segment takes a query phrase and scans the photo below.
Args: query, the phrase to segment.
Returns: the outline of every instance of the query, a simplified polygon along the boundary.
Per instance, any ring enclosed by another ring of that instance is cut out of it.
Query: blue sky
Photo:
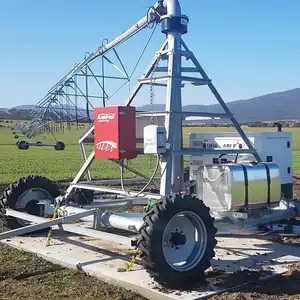
[[[189,47],[195,54],[225,100],[229,101],[248,98],[268,93],[300,87],[300,0],[294,0],[181,0],[183,13],[190,17],[189,32],[184,38]],[[35,104],[45,95],[48,89],[73,67],[74,63],[81,61],[84,54],[97,48],[103,38],[113,39],[146,14],[147,8],[156,2],[149,0],[104,1],[98,0],[1,0],[0,23],[0,36],[1,40],[0,55],[0,86],[1,92],[0,107],[10,107],[22,104]],[[150,32],[148,31],[137,36],[133,42],[122,45],[122,54],[127,64],[132,68]],[[163,40],[163,36],[158,29],[139,72],[143,71]],[[189,91],[184,103],[194,103],[205,104],[212,103],[212,99],[207,95],[201,99]],[[156,102],[163,102],[161,94]],[[144,105],[150,101],[146,98],[142,101]]]

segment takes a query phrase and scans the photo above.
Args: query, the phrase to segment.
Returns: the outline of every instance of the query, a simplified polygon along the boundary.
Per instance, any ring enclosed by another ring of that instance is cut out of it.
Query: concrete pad
[[[227,274],[229,277],[233,275],[232,272],[249,270],[257,274],[254,280],[286,272],[288,264],[294,263],[300,261],[300,253],[298,248],[273,243],[260,237],[256,238],[252,238],[245,234],[230,236],[219,237],[216,249],[216,256],[212,263],[212,270],[208,272],[207,283],[188,291],[168,290],[160,286],[151,279],[145,270],[141,266],[139,261],[135,264],[131,272],[120,272],[119,269],[125,268],[127,264],[131,259],[132,249],[123,245],[116,244],[93,238],[79,236],[69,233],[54,230],[51,246],[46,247],[46,236],[16,237],[12,239],[2,241],[3,243],[35,254],[51,262],[70,268],[81,270],[88,274],[99,278],[107,282],[118,285],[138,293],[147,298],[152,300],[161,299],[179,299],[184,300],[205,299],[209,296],[228,290],[229,286],[225,284]],[[235,281],[237,286],[246,284],[248,282],[241,281],[237,272]],[[221,285],[218,281],[218,274],[222,271],[222,280]],[[73,226],[83,226],[81,223]]]

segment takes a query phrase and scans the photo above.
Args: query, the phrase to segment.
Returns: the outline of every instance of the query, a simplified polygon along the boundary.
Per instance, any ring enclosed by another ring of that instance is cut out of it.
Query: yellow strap
[[[140,250],[141,249],[137,248],[131,261],[128,265],[126,269],[126,272],[130,272],[131,271],[134,264],[136,260],[137,255],[139,254]]]
[[[57,204],[53,215],[51,219],[50,217],[50,220],[56,219],[58,214],[58,211],[60,207],[60,203],[58,202]],[[50,228],[48,232],[46,246],[50,246],[50,242],[52,234],[52,228]]]

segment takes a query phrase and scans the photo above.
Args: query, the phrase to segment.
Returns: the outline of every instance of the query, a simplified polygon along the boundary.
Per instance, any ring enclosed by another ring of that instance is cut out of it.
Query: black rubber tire
[[[80,205],[88,205],[92,203],[93,202],[94,192],[95,191],[90,190],[78,189],[76,188],[72,194],[71,196],[71,200]]]
[[[23,177],[19,179],[15,182],[10,184],[4,191],[2,201],[3,206],[11,209],[15,209],[18,198],[26,191],[33,188],[40,188],[45,190],[51,195],[53,199],[59,196],[60,192],[57,185],[53,182],[45,177],[41,176],[26,176],[28,177]],[[9,228],[14,229],[22,227],[18,220],[14,218],[7,218],[7,223]]]
[[[174,194],[173,198],[167,198],[153,206],[149,213],[144,217],[144,224],[140,230],[140,236],[136,245],[140,250],[140,254],[144,267],[154,280],[165,287],[170,288],[186,288],[192,286],[205,278],[205,272],[211,265],[211,261],[215,254],[214,249],[217,243],[215,236],[217,231],[214,225],[214,218],[211,217],[209,208],[205,206],[203,202],[197,198],[190,195],[183,196]],[[172,217],[182,211],[190,211],[195,213],[200,216],[206,227],[207,233],[207,246],[202,259],[195,268],[189,271],[177,271],[170,267],[163,255],[162,242],[164,229]]]
[[[3,202],[3,197],[0,197],[0,226],[1,230],[2,230],[7,227],[7,220],[5,214],[5,206]]]
[[[18,144],[18,148],[21,150],[28,150],[29,149],[29,145],[28,142],[24,141],[20,141]]]
[[[63,151],[65,148],[65,144],[62,142],[58,141],[54,147],[55,150],[58,151]]]

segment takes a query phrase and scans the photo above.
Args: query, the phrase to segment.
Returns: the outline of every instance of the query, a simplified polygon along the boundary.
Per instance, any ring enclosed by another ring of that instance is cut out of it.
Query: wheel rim
[[[207,246],[207,232],[206,227],[202,219],[198,215],[193,212],[187,211],[183,211],[173,216],[168,223],[164,230],[162,243],[163,247],[163,253],[166,261],[170,267],[177,271],[185,272],[191,270],[197,266],[204,256]]]
[[[16,202],[15,208],[16,210],[28,212],[28,204],[33,202],[37,203],[41,200],[47,201],[47,200],[51,203],[53,202],[53,198],[50,193],[46,190],[39,188],[33,188],[26,191],[20,195]],[[24,226],[28,225],[28,222],[24,220],[20,219],[17,218],[17,221],[21,224],[19,225]]]

